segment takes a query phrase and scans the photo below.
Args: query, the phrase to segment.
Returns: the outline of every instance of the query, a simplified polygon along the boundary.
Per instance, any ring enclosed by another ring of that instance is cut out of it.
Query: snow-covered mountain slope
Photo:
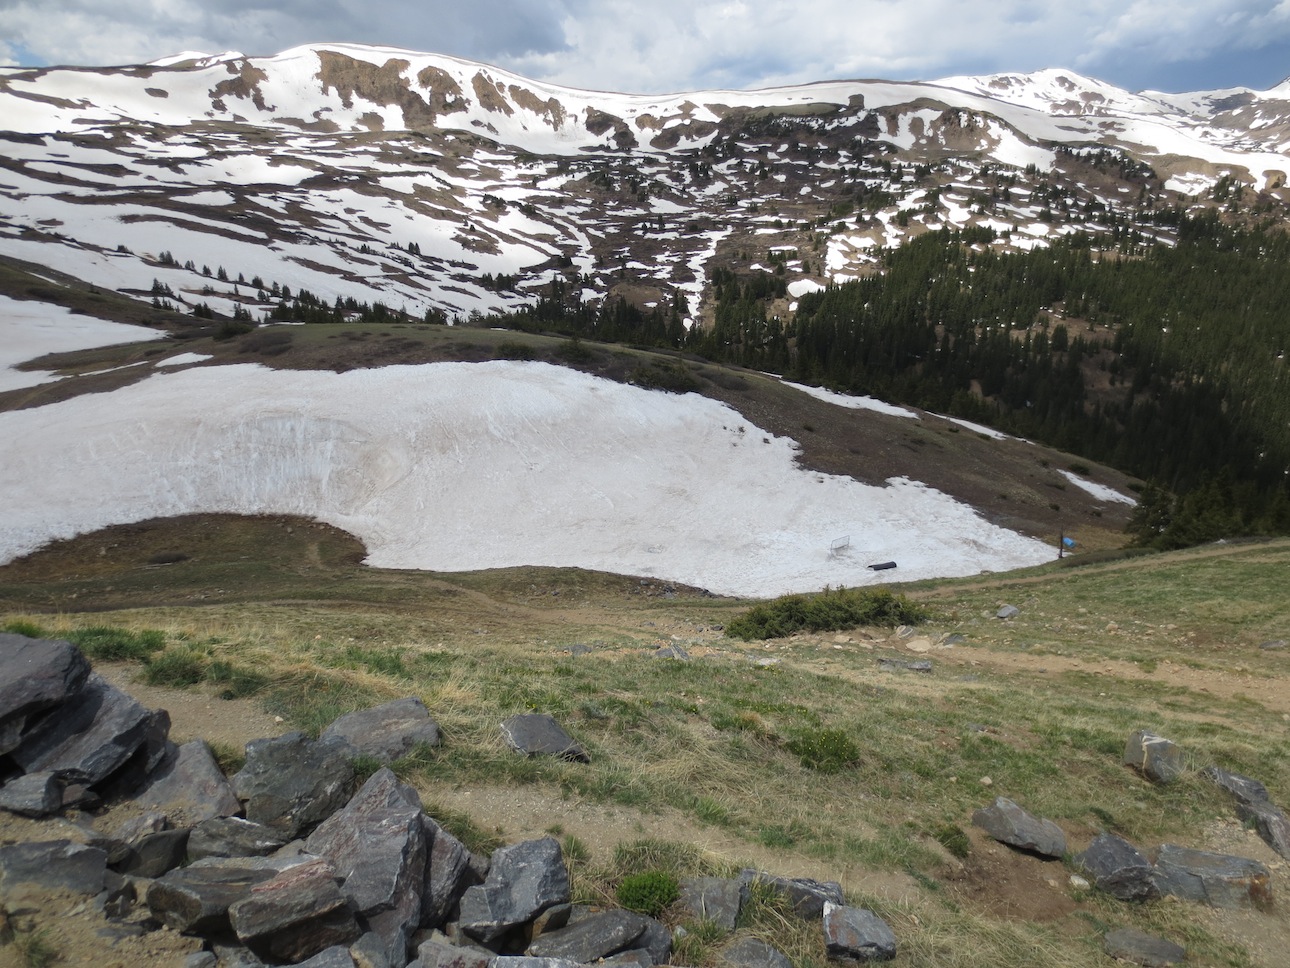
[[[271,57],[187,54],[132,68],[0,68],[0,254],[42,264],[147,300],[158,291],[183,312],[203,303],[219,314],[265,314],[282,289],[449,316],[529,305],[555,279],[569,295],[595,301],[619,295],[643,308],[683,300],[690,320],[702,319],[706,284],[716,265],[754,272],[778,252],[791,282],[817,286],[871,272],[881,249],[932,228],[988,229],[999,248],[1032,248],[1065,233],[1123,231],[1169,243],[1171,229],[1149,215],[1160,206],[1212,204],[1241,193],[1283,208],[1290,112],[1287,88],[1186,95],[1130,94],[1065,70],[912,83],[839,81],[751,92],[718,91],[642,96],[570,90],[460,59],[395,49],[332,44],[296,48]]]

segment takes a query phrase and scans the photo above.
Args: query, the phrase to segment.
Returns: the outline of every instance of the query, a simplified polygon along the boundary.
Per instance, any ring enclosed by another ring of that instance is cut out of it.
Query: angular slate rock
[[[996,611],[996,618],[1004,620],[1012,618],[1020,614],[1020,609],[1010,604],[1006,604]]]
[[[255,740],[246,746],[246,765],[232,779],[233,791],[244,802],[246,819],[263,824],[291,839],[306,833],[345,804],[353,789],[355,774],[353,766],[340,744],[315,742],[298,731],[274,738]]]
[[[131,844],[127,856],[115,866],[120,873],[141,878],[155,878],[180,866],[185,860],[190,830],[186,828],[160,831],[146,835]]]
[[[419,797],[415,790],[399,781],[392,771],[384,767],[372,775],[345,807],[321,823],[304,843],[307,852],[329,858],[343,884],[341,892],[367,928],[381,936],[386,945],[390,962],[406,962],[409,938],[422,921],[422,893],[426,876],[427,847]]]
[[[387,945],[384,939],[375,933],[369,931],[361,936],[357,941],[350,945],[348,950],[356,968],[400,968],[399,962],[390,962],[388,955]],[[403,955],[399,960],[404,960],[407,955]]]
[[[218,968],[218,960],[216,956],[213,952],[201,951],[190,954],[184,959],[183,968]]]
[[[148,887],[145,900],[154,918],[182,933],[197,934],[217,934],[230,931],[228,909],[233,904],[250,896],[251,887],[275,877],[275,871],[246,868],[207,868],[189,867],[171,871],[151,883]]]
[[[96,674],[91,674],[74,701],[46,714],[31,726],[21,745],[9,754],[25,772],[54,771],[71,781],[94,784],[103,780],[124,764],[142,745],[153,723],[152,714],[137,702]]]
[[[627,949],[600,960],[597,964],[611,968],[651,968],[658,963],[646,949]]]
[[[460,928],[468,935],[486,943],[497,939],[513,927],[526,923],[551,906],[570,901],[570,884],[559,843],[552,836],[499,848],[493,855],[489,872],[484,884],[470,887],[463,894],[460,903]]]
[[[216,817],[197,824],[192,830],[187,847],[187,857],[190,862],[209,857],[258,857],[270,854],[287,844],[286,838],[267,827],[238,817]]]
[[[334,945],[299,963],[297,968],[355,968],[355,961],[351,954],[350,949],[342,945]]]
[[[168,737],[171,721],[167,710],[155,710],[149,712],[140,743],[133,754],[105,780],[95,785],[96,790],[109,800],[133,797],[145,784],[149,777],[174,758],[178,748]]]
[[[1059,827],[1051,821],[1035,817],[1007,798],[997,797],[992,805],[976,810],[972,818],[973,824],[981,828],[997,841],[1043,857],[1060,858],[1065,850],[1065,836]]]
[[[93,896],[103,890],[105,884],[107,856],[106,851],[65,840],[23,843],[0,847],[0,896],[33,891],[46,892],[62,890]]]
[[[1219,767],[1211,765],[1200,771],[1201,776],[1225,790],[1239,802],[1248,804],[1270,800],[1266,786],[1257,780],[1227,771]]]
[[[592,963],[630,946],[645,931],[646,919],[634,913],[616,909],[593,914],[575,924],[542,934],[529,945],[526,954],[537,957],[562,958],[581,963]]]
[[[1158,890],[1154,880],[1154,869],[1148,858],[1126,840],[1110,833],[1102,833],[1091,842],[1088,849],[1075,858],[1077,864],[1092,875],[1098,888],[1123,901],[1144,901],[1158,896]]]
[[[693,919],[710,921],[729,932],[733,932],[742,909],[748,898],[748,886],[737,879],[726,879],[714,877],[699,877],[683,880],[680,886],[679,904]]]
[[[90,673],[90,664],[81,652],[68,641],[33,639],[20,635],[0,632],[0,724],[19,723],[66,701],[80,690]],[[20,724],[18,729],[10,731],[0,729],[0,755],[13,749],[21,732]]]
[[[1123,758],[1124,764],[1134,768],[1149,780],[1159,783],[1170,783],[1184,772],[1185,766],[1182,750],[1170,741],[1146,730],[1139,730],[1132,733],[1127,740]]]
[[[719,956],[720,962],[733,968],[792,968],[792,963],[783,953],[769,945],[751,936],[743,936],[733,941],[720,951]]]
[[[672,932],[661,922],[653,918],[645,917],[646,927],[639,937],[620,955],[625,955],[632,951],[643,951],[648,955],[651,964],[666,964],[672,951],[673,943]]]
[[[1185,948],[1164,939],[1133,928],[1123,928],[1107,933],[1104,937],[1104,950],[1110,957],[1151,968],[1164,968],[1182,962],[1185,957]]]
[[[824,936],[829,957],[862,962],[891,960],[895,958],[897,949],[895,936],[888,924],[869,910],[839,905],[828,902],[825,906],[823,916]]]
[[[178,818],[193,825],[218,817],[230,817],[240,812],[241,806],[231,786],[220,769],[212,751],[206,741],[196,740],[176,748],[152,774],[135,798],[144,809],[161,810],[174,820]]]
[[[62,809],[65,782],[58,774],[48,771],[26,774],[9,780],[0,790],[0,809],[24,816],[37,818],[50,816]]]
[[[518,752],[528,755],[552,755],[569,761],[589,763],[589,758],[581,746],[573,740],[553,718],[544,714],[520,714],[509,718],[501,724],[501,730],[509,745]]]
[[[845,903],[841,885],[836,882],[822,882],[807,878],[784,878],[745,868],[740,874],[740,880],[746,884],[759,883],[771,889],[789,900],[798,916],[807,920],[814,920],[822,917],[825,902],[841,905]]]
[[[331,740],[343,743],[350,751],[351,756],[360,755],[377,759],[384,765],[409,754],[419,745],[439,746],[440,732],[438,726],[431,718],[423,702],[417,697],[410,697],[344,715],[323,730],[319,740]]]
[[[418,946],[417,955],[424,968],[486,968],[494,956],[492,952],[450,944],[446,939],[441,936],[428,939]]]
[[[348,904],[337,886],[334,869],[325,860],[316,860],[283,872],[252,887],[248,896],[229,906],[229,920],[240,941],[262,958],[297,963],[335,945],[346,945],[358,939],[362,933]]]
[[[490,968],[581,968],[578,963],[566,959],[533,957],[534,956],[496,956],[489,961]]]
[[[1165,844],[1159,848],[1155,863],[1157,889],[1164,895],[1172,895],[1222,908],[1254,907],[1266,910],[1273,903],[1269,868],[1254,860]]]
[[[471,866],[472,855],[465,846],[430,817],[423,815],[421,820],[427,842],[427,861],[425,879],[422,891],[422,906],[421,927],[436,928],[443,924],[460,900],[467,887],[483,881],[485,877],[474,878]]]
[[[1237,814],[1242,821],[1253,826],[1260,838],[1281,856],[1290,859],[1290,819],[1283,810],[1269,802],[1237,803]]]

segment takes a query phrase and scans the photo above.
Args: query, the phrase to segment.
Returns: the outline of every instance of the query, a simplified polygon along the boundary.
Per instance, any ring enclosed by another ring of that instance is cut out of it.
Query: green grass
[[[927,611],[922,607],[885,589],[840,589],[826,589],[818,595],[789,595],[755,606],[746,613],[735,618],[726,627],[727,635],[744,640],[758,640],[783,637],[802,630],[817,632],[868,626],[890,627],[903,624],[916,624],[927,618]]]

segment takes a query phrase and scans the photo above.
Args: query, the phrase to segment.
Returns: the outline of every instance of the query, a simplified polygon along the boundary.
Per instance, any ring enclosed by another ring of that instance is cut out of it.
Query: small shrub
[[[967,858],[971,850],[971,843],[967,835],[959,826],[952,824],[943,824],[932,831],[932,837],[952,855],[960,860]]]
[[[76,645],[89,659],[107,661],[123,661],[127,660],[144,661],[165,647],[165,634],[156,630],[146,630],[139,632],[107,626],[94,626],[75,630],[68,633],[66,639]]]
[[[1069,470],[1074,473],[1087,476],[1090,472],[1089,466],[1076,462],[1068,465]]]
[[[857,763],[861,757],[859,748],[846,732],[838,729],[819,728],[803,730],[791,737],[786,744],[788,750],[798,756],[802,766],[820,773],[836,773]]]
[[[497,353],[499,358],[511,360],[532,360],[535,354],[533,348],[526,344],[511,340],[504,340],[498,344]]]
[[[148,564],[159,565],[175,564],[187,560],[189,556],[182,552],[173,552],[162,552],[151,556],[148,560]]]
[[[584,364],[590,362],[593,358],[593,353],[576,338],[571,338],[556,348],[555,354],[562,359],[571,364]]]
[[[628,876],[621,881],[616,890],[616,897],[620,905],[629,910],[651,917],[658,917],[668,906],[676,901],[680,895],[678,882],[675,876],[665,871],[651,870]]]
[[[44,629],[40,626],[32,622],[24,620],[13,620],[0,625],[0,631],[7,633],[20,635],[35,639],[43,639],[49,637]]]
[[[205,670],[205,679],[213,684],[224,687],[218,693],[220,698],[228,700],[243,698],[257,694],[267,686],[269,681],[267,676],[232,664],[223,660],[217,660],[210,663]]]
[[[884,589],[827,589],[819,595],[789,595],[758,605],[727,623],[726,635],[745,640],[756,640],[783,637],[798,631],[828,631],[865,625],[889,627],[904,624],[916,624],[926,618],[926,609]]]
[[[649,366],[639,365],[632,371],[630,382],[643,388],[660,390],[675,393],[686,393],[699,389],[699,383],[686,365],[680,362],[666,363],[656,361]]]

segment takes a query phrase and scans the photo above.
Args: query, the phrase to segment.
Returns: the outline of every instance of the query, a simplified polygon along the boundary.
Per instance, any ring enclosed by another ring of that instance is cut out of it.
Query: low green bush
[[[66,634],[66,639],[76,646],[91,660],[114,661],[147,661],[152,655],[165,647],[166,639],[165,634],[157,630],[144,630],[139,632],[108,626],[93,626],[74,630]]]
[[[860,761],[860,749],[847,733],[840,729],[828,728],[802,730],[794,734],[785,744],[788,750],[798,756],[802,766],[823,773],[836,773]]]
[[[926,609],[884,589],[826,589],[818,595],[788,595],[758,605],[727,623],[726,635],[748,641],[783,637],[799,631],[829,631],[860,626],[891,626],[916,624],[926,618]]]
[[[189,649],[176,649],[163,652],[154,658],[149,658],[145,663],[144,679],[149,685],[166,686],[182,688],[197,684],[206,678],[206,660],[202,655]]]
[[[616,890],[616,897],[620,905],[629,910],[652,917],[658,917],[667,907],[678,899],[680,895],[678,882],[675,876],[665,871],[651,870],[625,877],[619,884]]]

